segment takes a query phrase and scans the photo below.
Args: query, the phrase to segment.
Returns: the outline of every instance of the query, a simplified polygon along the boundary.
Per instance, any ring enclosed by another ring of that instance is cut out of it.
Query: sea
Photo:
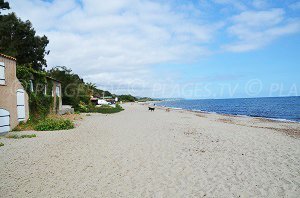
[[[180,100],[174,100],[157,102],[155,103],[157,106],[161,106],[173,108],[191,110],[196,111],[200,111],[212,113],[225,114],[246,116],[255,117],[260,117],[279,120],[285,121],[289,121],[300,122],[300,95],[295,97],[275,97],[253,98],[247,98],[225,99],[208,99],[186,100],[188,99]]]

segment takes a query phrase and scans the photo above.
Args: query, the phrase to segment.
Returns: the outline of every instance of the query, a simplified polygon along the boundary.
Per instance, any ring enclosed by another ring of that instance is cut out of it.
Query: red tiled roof
[[[16,61],[16,58],[9,56],[8,56],[4,54],[0,53],[0,56],[8,59]]]

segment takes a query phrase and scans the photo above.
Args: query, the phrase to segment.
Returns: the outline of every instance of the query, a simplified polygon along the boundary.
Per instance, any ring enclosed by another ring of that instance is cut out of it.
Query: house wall
[[[0,62],[4,62],[5,66],[5,85],[0,85],[0,108],[2,108],[10,112],[10,128],[12,129],[18,125],[17,104],[17,95],[16,90],[21,89],[25,90],[19,80],[17,79],[16,74],[16,61],[3,57],[0,54]],[[25,121],[27,121],[29,117],[29,108],[28,99],[28,95],[25,91]]]
[[[57,98],[56,87],[59,86],[60,88],[60,97],[58,97],[59,101],[59,104],[58,111],[62,110],[62,90],[61,83],[57,82],[58,81],[53,81],[53,84],[52,91],[54,99],[53,112],[59,113],[57,112],[56,111],[56,102]]]

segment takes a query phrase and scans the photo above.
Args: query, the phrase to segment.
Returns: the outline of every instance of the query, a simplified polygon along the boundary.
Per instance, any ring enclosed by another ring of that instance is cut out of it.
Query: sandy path
[[[12,140],[3,138],[0,141],[6,145],[0,148],[0,197],[300,197],[300,139],[288,136],[280,132],[268,129],[256,128],[217,121],[215,117],[197,116],[193,113],[167,112],[160,110],[153,112],[148,112],[145,106],[136,105],[125,105],[126,110],[120,113],[112,115],[98,115],[86,116],[76,129],[68,131],[48,132],[35,132],[39,137],[31,139]]]

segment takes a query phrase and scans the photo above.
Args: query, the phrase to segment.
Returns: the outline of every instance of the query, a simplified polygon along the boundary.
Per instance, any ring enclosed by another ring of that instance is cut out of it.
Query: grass
[[[0,147],[3,146],[5,145],[1,142],[0,143]]]
[[[11,134],[12,135],[7,135],[6,138],[15,139],[31,138],[37,137],[36,134],[23,135]]]
[[[35,125],[34,128],[35,130],[40,131],[46,131],[63,130],[72,129],[74,128],[74,124],[71,120],[67,119],[59,118],[47,118],[43,120],[42,120]]]

